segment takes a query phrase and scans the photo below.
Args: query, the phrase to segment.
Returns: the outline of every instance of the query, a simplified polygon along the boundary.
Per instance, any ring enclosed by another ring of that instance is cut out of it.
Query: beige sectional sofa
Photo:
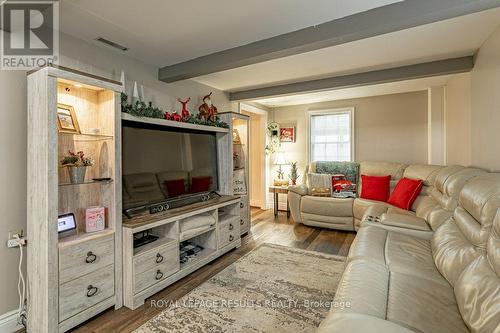
[[[438,226],[445,217],[449,218],[457,204],[457,199],[460,189],[470,178],[486,172],[480,169],[457,166],[409,165],[387,162],[361,162],[359,166],[359,175],[380,176],[391,175],[391,189],[403,177],[423,180],[423,187],[419,196],[415,201],[410,211],[404,210],[384,202],[357,198],[344,199],[317,197],[309,195],[310,191],[307,184],[289,187],[288,199],[292,218],[295,222],[307,225],[342,230],[358,230],[363,220],[366,216],[380,217],[384,214],[387,218],[385,222],[390,229],[391,215],[407,215],[407,224],[416,223],[414,230],[429,232]],[[306,173],[316,172],[314,163],[308,166]],[[360,193],[363,185],[359,176],[358,187]]]
[[[412,229],[403,223],[398,229],[389,229],[380,222],[362,223],[349,252],[346,269],[339,284],[331,312],[320,326],[318,332],[421,332],[428,333],[457,332],[500,333],[500,174],[488,173],[475,169],[459,167],[445,167],[435,175],[435,184],[430,190],[423,210],[414,214],[393,214],[394,221],[410,216],[423,219],[431,230],[430,236],[408,233]]]

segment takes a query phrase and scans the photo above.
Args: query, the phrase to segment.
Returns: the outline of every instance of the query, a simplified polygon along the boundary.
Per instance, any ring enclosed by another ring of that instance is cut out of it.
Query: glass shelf
[[[83,142],[102,141],[109,140],[113,140],[115,136],[97,134],[79,133],[63,132],[59,132],[59,135],[64,136],[72,136],[74,141]]]
[[[61,183],[57,186],[63,187],[68,186],[78,186],[82,185],[99,184],[103,184],[101,185],[109,184],[113,183],[113,180],[99,181],[91,180],[80,183]]]

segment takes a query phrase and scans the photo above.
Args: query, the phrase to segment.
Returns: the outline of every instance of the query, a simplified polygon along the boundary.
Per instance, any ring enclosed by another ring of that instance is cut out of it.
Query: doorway
[[[267,161],[264,149],[266,140],[267,111],[251,105],[241,104],[240,108],[241,113],[250,117],[249,163],[250,206],[263,209],[267,209],[266,184],[267,186]]]

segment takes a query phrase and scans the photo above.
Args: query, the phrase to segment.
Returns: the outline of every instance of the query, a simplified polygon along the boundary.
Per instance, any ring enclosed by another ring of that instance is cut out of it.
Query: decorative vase
[[[77,184],[84,183],[85,179],[86,169],[88,167],[82,166],[69,166],[68,169],[71,184]]]

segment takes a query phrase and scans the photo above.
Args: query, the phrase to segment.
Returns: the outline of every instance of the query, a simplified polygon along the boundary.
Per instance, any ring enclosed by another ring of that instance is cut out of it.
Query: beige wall
[[[500,25],[493,34],[484,44],[480,49],[476,57],[475,67],[472,72],[471,79],[471,156],[471,160],[473,165],[496,171],[500,171],[500,152],[498,146],[500,139]]]
[[[17,308],[18,301],[17,288],[19,249],[8,249],[6,245],[9,231],[19,232],[22,228],[26,235],[26,163],[27,159],[26,152],[27,137],[26,130],[26,77],[24,72],[14,71],[6,71],[0,70],[0,77],[0,192],[0,216],[2,216],[0,223],[0,266],[3,270],[0,274],[0,315]]]
[[[249,161],[250,202],[250,206],[261,207],[264,203],[264,189],[263,187],[265,183],[265,170],[262,169],[265,164],[264,145],[265,147],[265,133],[263,133],[263,126],[264,116],[257,114],[243,111],[242,112],[250,117],[250,124]]]
[[[467,166],[471,165],[471,77],[470,73],[455,75],[447,82],[446,89],[446,142],[447,164],[457,164]]]
[[[5,245],[7,241],[9,231],[26,230],[26,112],[26,73],[22,71],[0,71],[0,154],[1,158],[0,169],[0,215],[2,219],[0,226],[0,265],[3,269],[0,279],[0,315],[17,308],[18,304],[17,285],[17,270],[19,251],[15,249],[8,249]],[[180,108],[175,98],[191,96],[192,101],[188,106],[190,110],[195,110],[204,94],[213,91],[212,100],[220,111],[229,110],[234,106],[228,99],[226,94],[216,89],[188,80],[172,84],[167,84],[157,80],[157,68],[147,65],[116,52],[91,45],[85,42],[62,34],[60,43],[61,53],[61,65],[74,68],[94,74],[119,79],[121,70],[124,69],[128,80],[136,80],[144,85],[146,99],[152,99],[155,104],[165,109]],[[132,83],[127,81],[127,93],[131,95]]]
[[[293,143],[282,143],[282,150],[286,152],[290,161],[298,161],[299,171],[302,174],[307,163],[308,143],[308,110],[320,110],[347,107],[355,107],[355,155],[356,161],[371,160],[378,160],[397,161],[409,163],[427,163],[427,91],[387,95],[296,106],[276,108],[273,112],[274,121],[281,123],[297,123],[297,141]]]
[[[437,165],[445,165],[445,127],[445,89],[442,85],[438,87],[432,87],[428,89],[428,117],[427,115],[428,123],[428,156],[427,163]]]

